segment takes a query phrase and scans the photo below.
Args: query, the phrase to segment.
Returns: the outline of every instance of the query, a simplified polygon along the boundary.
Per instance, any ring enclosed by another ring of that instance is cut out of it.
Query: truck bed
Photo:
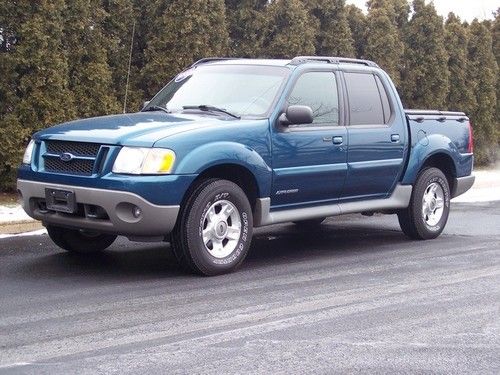
[[[418,162],[424,159],[428,152],[428,149],[432,149],[434,153],[442,153],[448,155],[457,167],[453,172],[453,177],[459,177],[471,175],[473,162],[472,147],[472,132],[469,119],[464,112],[441,111],[436,110],[404,109],[408,122],[410,138],[410,163],[404,181],[412,181],[416,176]]]

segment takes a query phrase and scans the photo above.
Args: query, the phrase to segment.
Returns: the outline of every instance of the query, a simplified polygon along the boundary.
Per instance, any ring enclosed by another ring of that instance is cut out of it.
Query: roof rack
[[[203,58],[193,63],[190,67],[191,68],[193,68],[199,65],[212,62],[219,61],[234,60],[238,60],[238,58],[217,57],[209,57],[207,58]]]
[[[292,65],[298,65],[314,61],[323,62],[332,64],[349,63],[354,64],[358,64],[373,67],[380,67],[376,63],[372,61],[359,59],[339,57],[317,56],[297,56],[292,59],[290,63]]]

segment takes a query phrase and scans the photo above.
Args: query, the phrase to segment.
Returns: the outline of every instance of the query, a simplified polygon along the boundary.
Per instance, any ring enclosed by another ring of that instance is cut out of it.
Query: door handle
[[[333,144],[339,145],[343,143],[343,137],[341,136],[334,136],[332,140]]]
[[[394,142],[395,143],[400,141],[400,135],[398,134],[392,134],[391,137],[391,142]]]

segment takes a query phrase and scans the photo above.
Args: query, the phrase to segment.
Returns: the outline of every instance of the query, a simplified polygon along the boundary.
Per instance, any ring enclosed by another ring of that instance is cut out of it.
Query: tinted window
[[[336,78],[334,74],[330,72],[308,72],[299,77],[288,99],[289,105],[305,105],[311,107],[313,114],[313,125],[317,126],[324,125],[338,125],[339,121],[339,105]]]
[[[382,102],[374,75],[370,74],[356,73],[345,73],[346,82],[349,100],[350,122],[351,125],[364,125],[385,124]]]
[[[380,95],[381,95],[382,104],[383,108],[384,116],[384,122],[386,125],[389,121],[391,114],[390,106],[388,96],[384,86],[378,76],[375,76]]]

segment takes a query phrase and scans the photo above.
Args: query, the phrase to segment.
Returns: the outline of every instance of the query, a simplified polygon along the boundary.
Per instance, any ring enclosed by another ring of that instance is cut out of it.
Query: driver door
[[[273,188],[271,198],[271,204],[274,208],[327,203],[336,201],[340,197],[346,177],[347,167],[347,151],[348,141],[346,128],[343,123],[341,103],[341,93],[338,87],[338,76],[332,71],[307,71],[298,77],[288,95],[287,105],[305,105],[311,107],[313,114],[313,124],[295,124],[286,126],[276,125],[273,132]]]

